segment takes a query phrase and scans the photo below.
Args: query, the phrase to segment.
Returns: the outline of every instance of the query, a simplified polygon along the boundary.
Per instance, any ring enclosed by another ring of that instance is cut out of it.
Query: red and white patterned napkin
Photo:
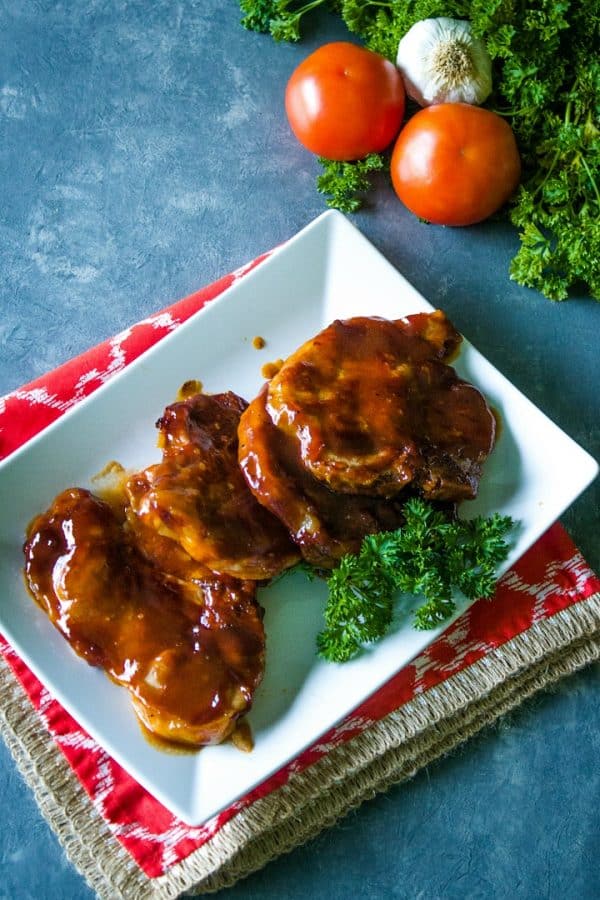
[[[1,636],[0,650],[38,714],[40,728],[46,729],[69,764],[94,807],[108,825],[111,833],[150,879],[161,877],[213,838],[237,813],[286,784],[292,776],[308,768],[334,748],[364,731],[417,696],[458,673],[538,623],[600,592],[600,582],[558,522],[541,538],[501,580],[494,600],[477,602],[436,641],[335,728],[260,785],[200,827],[189,827],[157,802],[100,747],[51,696]],[[0,400],[0,458],[7,456],[89,394],[265,259],[266,253],[240,269],[136,325]]]

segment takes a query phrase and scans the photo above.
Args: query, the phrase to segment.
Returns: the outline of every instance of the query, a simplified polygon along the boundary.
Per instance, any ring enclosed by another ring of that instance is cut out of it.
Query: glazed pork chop
[[[73,488],[60,493],[49,509],[30,524],[24,549],[26,581],[31,594],[72,648],[90,664],[101,667],[111,679],[129,690],[137,716],[150,732],[171,742],[199,746],[221,742],[233,732],[240,717],[249,710],[264,671],[265,641],[261,609],[255,600],[255,583],[218,576],[180,554],[174,572],[166,574],[143,557],[132,542],[126,528],[110,506],[84,489]]]
[[[401,526],[403,501],[413,493],[447,506],[476,495],[483,464],[494,444],[496,419],[478,389],[460,379],[448,362],[459,346],[462,338],[441,311],[392,321],[366,316],[333,323],[293,353],[242,415],[239,428],[239,462],[247,482],[257,499],[284,523],[306,560],[318,567],[331,568],[345,553],[357,551],[365,535]]]
[[[130,477],[125,487],[131,509],[143,527],[139,535],[141,547],[148,551],[152,531],[176,542],[194,559],[215,572],[253,580],[269,579],[297,562],[299,555],[282,523],[256,500],[248,488],[238,464],[238,424],[247,403],[232,392],[210,395],[200,393],[169,406],[157,423],[163,460]],[[158,545],[154,542],[149,553],[156,553]],[[135,529],[135,523],[130,516],[131,525]]]
[[[428,499],[458,501],[476,496],[482,465],[494,445],[495,419],[481,393],[471,385],[460,379],[448,362],[460,344],[461,337],[441,310],[430,314],[418,314],[394,321],[366,316],[334,322],[290,356],[269,384],[265,407],[275,426],[296,440],[304,467],[318,480],[335,492],[393,497],[410,484]]]
[[[368,534],[396,528],[403,522],[402,503],[393,499],[363,494],[337,493],[314,477],[304,464],[298,443],[293,435],[275,426],[266,409],[267,389],[266,385],[241,417],[239,453],[240,465],[249,486],[259,501],[284,523],[305,560],[320,568],[332,568],[344,554],[358,551],[363,539]]]

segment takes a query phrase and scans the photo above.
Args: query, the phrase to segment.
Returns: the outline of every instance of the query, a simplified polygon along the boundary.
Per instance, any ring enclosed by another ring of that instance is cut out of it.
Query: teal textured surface
[[[314,188],[317,163],[291,136],[283,109],[283,86],[297,62],[320,43],[348,36],[342,23],[324,14],[313,19],[300,46],[280,45],[240,28],[238,3],[206,0],[144,4],[111,0],[0,0],[0,267],[0,394],[7,392],[293,235],[326,207]],[[594,898],[600,894],[597,860],[600,809],[598,669],[577,675],[416,779],[369,803],[311,843],[222,894],[232,898],[422,898]],[[501,221],[462,230],[425,226],[406,213],[382,176],[366,208],[353,219],[360,229],[432,304],[442,307],[476,346],[543,411],[592,454],[599,457],[598,397],[600,366],[596,339],[600,306],[582,296],[556,305],[508,280],[508,264],[518,244],[515,232]],[[24,786],[5,747],[0,744],[0,900],[31,898],[82,900],[93,895],[67,861]],[[593,568],[600,568],[598,533],[600,487],[597,481],[562,519]]]

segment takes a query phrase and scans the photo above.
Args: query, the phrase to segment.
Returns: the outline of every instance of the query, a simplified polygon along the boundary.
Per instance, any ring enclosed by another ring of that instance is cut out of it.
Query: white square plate
[[[228,744],[195,754],[173,755],[160,752],[144,740],[125,691],[77,657],[28,595],[22,579],[22,543],[27,523],[69,485],[93,487],[90,478],[114,458],[127,467],[143,467],[158,458],[154,422],[185,380],[198,378],[209,393],[230,389],[251,400],[263,381],[259,371],[264,360],[284,357],[334,319],[366,314],[395,318],[432,307],[340,213],[329,212],[319,217],[250,273],[0,466],[0,629],[38,678],[91,735],[154,796],[188,824],[199,825],[261,782],[343,718],[430,643],[443,629],[419,633],[408,622],[362,657],[343,666],[324,663],[315,656],[315,636],[321,628],[325,587],[295,574],[260,592],[267,633],[267,671],[249,718],[255,740],[254,751],[245,755]],[[503,425],[497,446],[486,466],[478,500],[465,506],[465,514],[502,512],[521,522],[506,569],[537,539],[591,481],[598,470],[595,461],[536,408],[466,341],[455,368],[479,387],[501,415]],[[255,334],[265,337],[268,349],[258,354],[251,344]]]

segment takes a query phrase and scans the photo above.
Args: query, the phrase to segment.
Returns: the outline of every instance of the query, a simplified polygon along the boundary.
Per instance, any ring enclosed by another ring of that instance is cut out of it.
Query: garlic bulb
[[[491,59],[483,42],[474,36],[467,21],[442,17],[418,21],[400,41],[396,63],[403,77],[407,93],[422,106],[448,102],[461,102],[478,105],[488,97],[491,91]]]

